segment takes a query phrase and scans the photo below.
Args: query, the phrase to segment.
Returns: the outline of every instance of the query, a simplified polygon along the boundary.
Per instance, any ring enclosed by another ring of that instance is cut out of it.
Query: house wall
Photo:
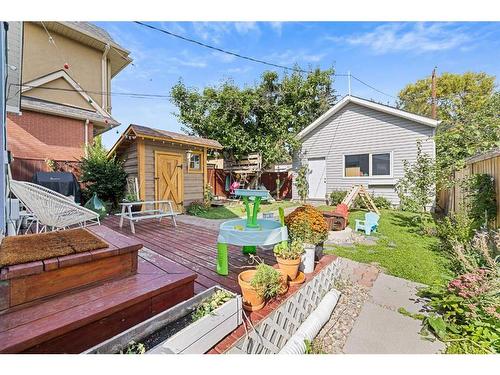
[[[155,199],[155,163],[154,152],[157,151],[181,154],[183,159],[183,173],[184,185],[183,189],[184,195],[183,200],[185,208],[193,201],[203,199],[204,177],[204,173],[188,173],[186,151],[189,149],[193,151],[203,150],[202,148],[186,145],[168,143],[162,143],[162,141],[154,141],[145,139],[145,182],[146,200],[151,200]],[[203,165],[201,170],[204,171]],[[205,159],[202,163],[206,163]],[[140,180],[139,184],[143,184]]]
[[[15,67],[15,69],[8,68],[6,71],[7,77],[7,104],[7,111],[18,113],[19,112],[20,106],[20,87],[22,71],[21,67],[22,61],[23,28],[23,22],[10,22],[9,20],[8,25],[9,27],[7,35],[7,60],[9,65]]]
[[[57,50],[49,41],[47,34],[41,25],[30,22],[24,22],[23,78],[23,84],[51,73],[64,69],[63,64],[68,63],[70,68],[67,72],[84,90],[88,91],[92,99],[102,107],[102,96],[91,92],[102,92],[102,69],[101,64],[103,51],[93,48],[51,31],[50,32],[57,46]],[[46,99],[60,103],[72,103],[76,106],[81,106],[80,101],[73,103],[73,97],[66,92],[59,92],[50,94],[42,92],[50,90],[40,90],[40,96],[47,96]]]
[[[368,190],[376,196],[383,196],[387,198],[395,205],[399,205],[399,199],[394,189],[395,184],[403,175],[403,160],[416,161],[416,140],[422,140],[422,150],[435,158],[435,148],[433,138],[434,128],[392,115],[384,113],[353,103],[349,103],[343,108],[303,138],[302,152],[295,155],[293,162],[294,178],[302,161],[312,158],[326,158],[326,167],[327,194],[334,190],[349,190],[354,184],[361,184],[368,187]],[[343,177],[343,154],[379,153],[392,152],[392,177],[388,178],[372,177]],[[293,186],[293,198],[298,199],[297,188]]]
[[[21,115],[11,114],[8,115],[8,121],[12,121],[45,144],[68,147],[83,148],[85,141],[85,121],[31,111],[23,110]],[[93,138],[93,125],[89,122],[88,131],[88,137],[89,143]],[[22,158],[23,154],[14,156]]]

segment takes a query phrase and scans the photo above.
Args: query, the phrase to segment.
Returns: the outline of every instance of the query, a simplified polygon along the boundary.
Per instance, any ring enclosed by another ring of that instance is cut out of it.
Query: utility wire
[[[351,77],[360,83],[368,87],[377,92],[392,98],[397,99],[396,97],[390,94],[388,94],[380,90],[365,82],[355,76],[351,74]]]
[[[244,55],[217,47],[199,41],[191,38],[185,37],[180,35],[158,27],[138,21],[133,22],[144,27],[152,29],[157,31],[188,42],[213,50],[236,57],[250,61],[286,70],[294,71],[304,73],[312,73],[313,71],[309,70],[305,70],[298,67],[292,67],[279,64],[248,56]],[[339,76],[346,76],[348,75],[342,74],[333,74]]]

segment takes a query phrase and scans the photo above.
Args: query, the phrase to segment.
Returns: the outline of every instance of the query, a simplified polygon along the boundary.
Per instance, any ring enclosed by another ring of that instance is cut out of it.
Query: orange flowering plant
[[[285,217],[285,222],[288,228],[290,236],[294,240],[299,240],[306,243],[317,244],[321,243],[327,239],[328,235],[328,226],[321,212],[312,206],[310,205],[304,205],[297,208]]]

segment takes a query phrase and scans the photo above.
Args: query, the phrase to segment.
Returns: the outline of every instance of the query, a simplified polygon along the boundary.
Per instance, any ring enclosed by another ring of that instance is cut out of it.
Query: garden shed
[[[193,201],[202,200],[204,188],[207,182],[207,154],[209,150],[219,150],[223,148],[218,141],[132,124],[124,132],[108,153],[124,161],[124,167],[129,177],[134,177],[138,178],[139,196],[140,200],[170,200],[174,202],[176,210],[181,211]]]

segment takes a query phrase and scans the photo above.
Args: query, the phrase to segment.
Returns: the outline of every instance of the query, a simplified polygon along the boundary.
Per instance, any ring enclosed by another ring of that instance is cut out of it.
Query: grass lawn
[[[416,214],[393,210],[381,210],[381,217],[379,223],[379,229],[376,235],[380,238],[375,246],[357,245],[351,248],[347,247],[332,246],[324,249],[328,252],[363,263],[377,263],[386,270],[387,274],[426,284],[430,284],[435,281],[439,281],[444,276],[449,274],[449,263],[445,255],[438,251],[439,238],[420,234],[411,219]],[[349,226],[354,229],[356,219],[363,219],[366,211],[351,211],[349,219]],[[323,206],[319,209],[332,210],[331,206]]]
[[[244,204],[240,202],[228,206],[212,207],[203,212],[201,212],[196,216],[209,219],[228,219],[237,218],[241,217],[245,215]],[[278,202],[268,203],[262,202],[260,206],[260,212],[262,213],[274,211],[277,211],[279,207],[285,208],[298,206],[298,204],[290,201],[280,201]]]

